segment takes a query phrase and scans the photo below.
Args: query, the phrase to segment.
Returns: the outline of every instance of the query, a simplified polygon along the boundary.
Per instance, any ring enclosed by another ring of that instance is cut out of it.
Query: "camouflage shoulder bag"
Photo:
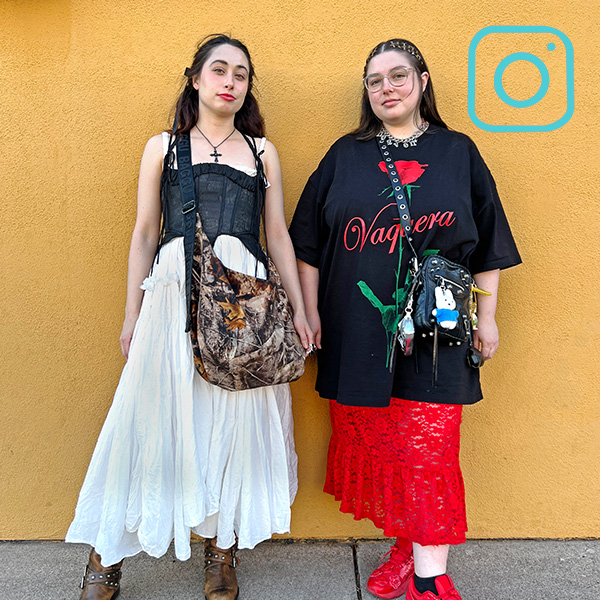
[[[175,143],[177,150],[178,172],[185,226],[184,241],[186,265],[186,292],[188,316],[186,331],[190,331],[196,369],[205,380],[227,390],[236,391],[285,383],[298,379],[304,372],[305,352],[294,326],[292,309],[275,267],[267,253],[266,280],[226,268],[216,255],[208,238],[203,230],[201,220],[196,209],[196,199],[192,171],[190,140],[189,132],[177,136]],[[257,200],[264,198],[265,180],[262,162],[253,141],[244,136],[254,154],[256,165]]]

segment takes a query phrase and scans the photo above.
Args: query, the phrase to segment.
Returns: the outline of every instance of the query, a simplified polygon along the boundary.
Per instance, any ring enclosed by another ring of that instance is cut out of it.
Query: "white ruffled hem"
[[[161,249],[160,259],[142,285],[145,294],[126,365],[92,457],[66,541],[88,543],[95,547],[107,566],[143,550],[151,556],[163,556],[174,538],[176,558],[184,560],[190,557],[190,532],[217,539],[218,547],[229,548],[238,535],[240,548],[251,548],[275,534],[289,532],[292,503],[297,491],[297,458],[294,447],[290,386],[282,385],[230,393],[208,383],[195,372],[190,338],[185,332],[184,255],[182,238],[175,238]],[[225,265],[254,275],[255,259],[236,238],[225,237],[214,245]]]

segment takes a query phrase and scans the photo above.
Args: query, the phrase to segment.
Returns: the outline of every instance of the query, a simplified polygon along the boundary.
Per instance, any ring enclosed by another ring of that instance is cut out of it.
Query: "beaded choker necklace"
[[[417,145],[418,138],[428,129],[429,125],[427,121],[423,120],[421,124],[418,126],[418,130],[410,136],[405,138],[399,138],[394,136],[383,126],[379,133],[377,135],[385,144],[397,146],[398,148],[401,143],[404,148],[413,147]]]

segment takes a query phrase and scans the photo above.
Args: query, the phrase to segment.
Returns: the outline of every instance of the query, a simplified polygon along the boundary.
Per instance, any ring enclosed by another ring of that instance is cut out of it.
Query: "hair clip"
[[[192,74],[192,73],[190,68],[186,67],[184,74],[186,77],[190,77]]]

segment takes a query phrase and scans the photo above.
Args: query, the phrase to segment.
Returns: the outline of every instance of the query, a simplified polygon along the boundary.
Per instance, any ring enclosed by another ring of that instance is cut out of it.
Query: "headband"
[[[421,66],[425,67],[424,60],[419,51],[415,46],[404,40],[389,40],[380,44],[374,48],[367,59],[367,63],[374,57],[378,50],[384,51],[387,44],[392,49],[403,51],[408,53],[415,57]]]

